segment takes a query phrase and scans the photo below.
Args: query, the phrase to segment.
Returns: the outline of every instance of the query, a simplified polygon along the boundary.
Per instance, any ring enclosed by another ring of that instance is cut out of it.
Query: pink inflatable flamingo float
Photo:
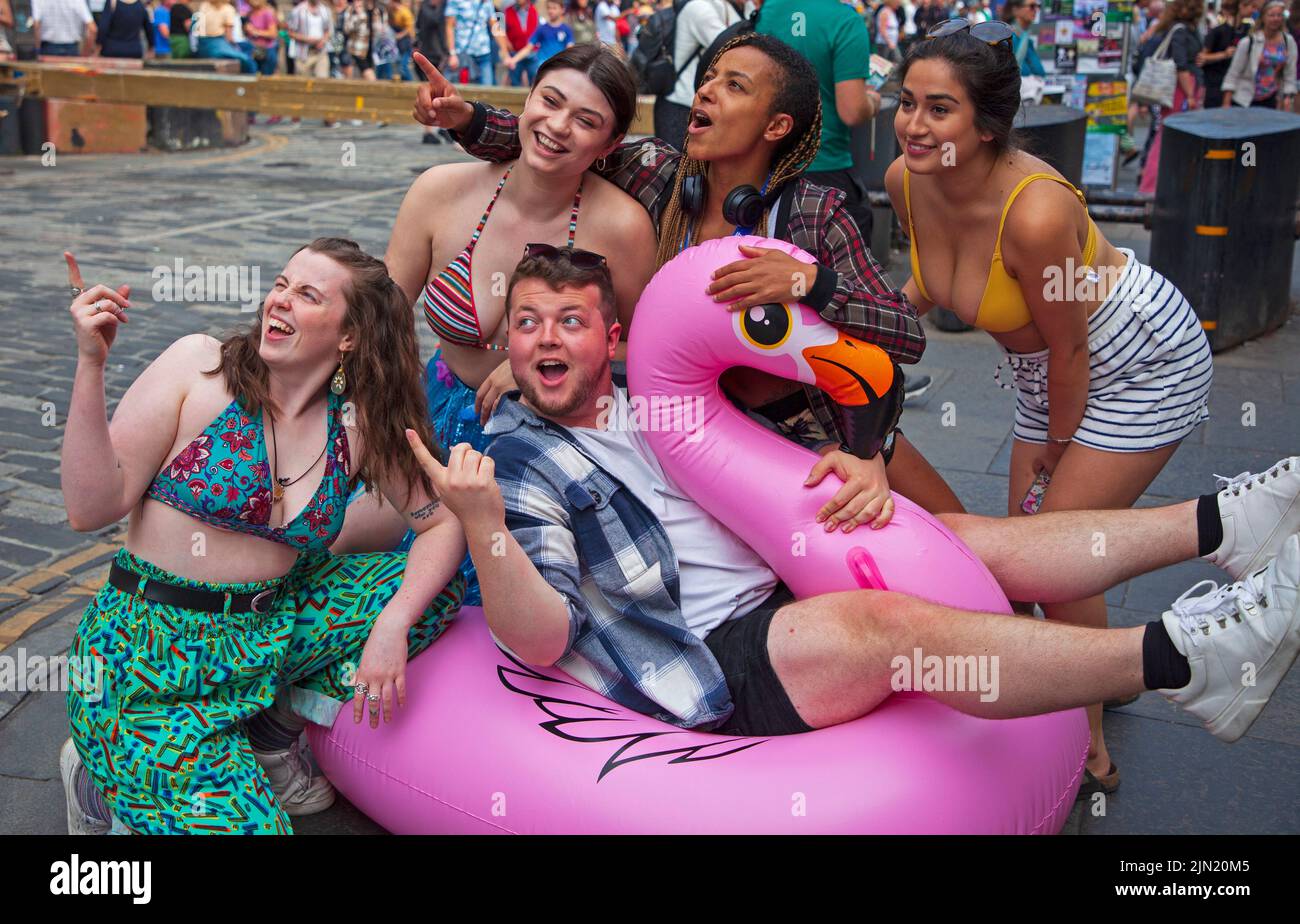
[[[801,486],[817,458],[812,452],[778,436],[742,414],[721,392],[718,377],[730,367],[744,366],[819,387],[841,404],[860,405],[879,400],[892,384],[893,366],[882,349],[841,333],[810,308],[797,304],[768,305],[732,313],[704,294],[713,270],[740,257],[739,243],[779,248],[807,261],[812,259],[791,244],[759,238],[729,238],[704,243],[683,253],[650,282],[634,316],[628,354],[629,393],[633,402],[650,411],[645,435],[666,473],[689,495],[760,554],[798,597],[863,588],[895,590],[965,609],[1010,613],[1006,597],[983,563],[934,518],[901,495],[895,495],[896,511],[890,525],[879,531],[859,527],[853,533],[826,532],[814,517],[842,484],[831,475],[812,490]],[[671,285],[673,297],[659,291]]]
[[[445,635],[407,667],[408,705],[393,723],[376,730],[354,724],[346,708],[330,729],[312,725],[309,734],[318,763],[343,794],[378,823],[395,833],[1055,833],[1069,814],[1086,754],[1089,733],[1083,710],[1003,721],[973,719],[918,693],[896,693],[866,717],[838,726],[782,738],[741,738],[682,730],[620,707],[558,671],[522,665],[493,645],[480,610],[468,607]],[[790,245],[762,239],[728,238],[693,247],[663,267],[639,301],[629,342],[632,403],[648,410],[648,436],[668,474],[700,503],[759,551],[798,596],[866,587],[898,590],[956,606],[1006,612],[1007,602],[985,567],[938,522],[900,497],[892,524],[881,529],[825,534],[814,515],[835,488],[801,486],[816,457],[744,417],[721,395],[716,380],[728,367],[744,365],[823,387],[843,403],[870,400],[888,386],[888,363],[878,349],[842,336],[806,307],[795,305],[731,314],[704,293],[711,271],[739,258],[738,243],[779,247],[810,263],[812,258]]]

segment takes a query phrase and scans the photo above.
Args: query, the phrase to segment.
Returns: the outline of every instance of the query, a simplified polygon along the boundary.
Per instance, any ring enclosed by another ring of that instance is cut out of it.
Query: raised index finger
[[[430,82],[438,93],[442,93],[449,83],[436,67],[421,53],[417,51],[413,56],[414,61]]]
[[[68,267],[69,282],[70,286],[80,289],[84,289],[85,285],[75,257],[70,251],[64,251],[63,254]]]
[[[405,432],[406,438],[422,468],[433,477],[440,478],[445,474],[445,469],[433,456],[415,431],[408,428]]]

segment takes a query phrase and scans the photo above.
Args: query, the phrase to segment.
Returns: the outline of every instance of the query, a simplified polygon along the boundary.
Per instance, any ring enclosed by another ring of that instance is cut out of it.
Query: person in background
[[[1292,112],[1297,86],[1297,42],[1285,29],[1285,6],[1282,0],[1267,0],[1255,25],[1245,43],[1238,45],[1228,72],[1223,82],[1222,107],[1227,108],[1233,104],[1271,108]]]
[[[881,97],[866,81],[872,49],[867,24],[853,9],[835,0],[766,0],[756,30],[780,39],[804,56],[817,72],[822,112],[820,144],[817,154],[804,173],[809,182],[838,189],[845,193],[844,208],[854,220],[864,242],[870,242],[874,222],[866,188],[854,170],[850,129],[875,117],[881,107]],[[796,11],[804,14],[802,21],[794,18]],[[794,28],[797,22],[803,22],[803,28]]]
[[[1167,110],[1162,106],[1151,107],[1157,112],[1152,130],[1153,136],[1139,183],[1139,192],[1145,195],[1155,195],[1162,136],[1162,121],[1165,116],[1188,110],[1201,108],[1203,103],[1203,87],[1201,71],[1195,60],[1202,47],[1196,27],[1200,20],[1204,0],[1170,0],[1158,21],[1156,31],[1162,42],[1169,36],[1170,42],[1166,53],[1176,63],[1177,79],[1172,107]]]
[[[330,77],[346,77],[351,71],[352,61],[347,49],[347,43],[346,36],[343,31],[343,22],[344,14],[350,5],[350,0],[330,0],[332,7],[333,24],[329,43]]]
[[[246,31],[253,49],[252,57],[257,65],[258,73],[264,76],[272,76],[277,70],[279,51],[279,32],[276,12],[267,0],[250,0],[250,12],[247,20]],[[280,122],[282,117],[274,116],[270,119],[271,125]]]
[[[415,26],[414,16],[404,0],[391,0],[388,7],[389,23],[398,52],[397,69],[402,81],[414,81],[414,76],[411,66],[411,59],[414,48]]]
[[[949,18],[950,12],[941,0],[921,0],[914,16],[917,37],[923,36],[934,25]]]
[[[291,42],[290,53],[295,60],[295,72],[302,76],[323,79],[330,77],[329,43],[333,30],[334,17],[331,10],[320,0],[301,0],[290,12],[287,22],[287,30]]]
[[[1300,44],[1300,0],[1293,0],[1292,6],[1287,21],[1287,30],[1296,42]]]
[[[468,82],[492,86],[496,84],[495,68],[492,63],[492,42],[505,46],[505,34],[494,35],[495,12],[491,0],[447,0],[444,8],[446,41],[449,52],[446,67],[448,79],[460,83],[462,69],[468,70]],[[502,47],[502,56],[508,59],[510,55],[508,48]]]
[[[0,0],[0,60],[8,60],[15,55],[13,44],[12,31],[15,25],[15,20],[10,0]]]
[[[352,0],[344,11],[343,26],[347,52],[351,60],[348,76],[372,81],[377,79],[374,52],[379,30],[388,21],[385,12],[376,6],[375,0]]]
[[[902,60],[899,44],[901,36],[901,26],[899,12],[900,0],[882,0],[875,17],[875,34],[874,38],[876,52],[896,64]]]
[[[617,22],[620,17],[620,11],[617,4],[608,0],[598,0],[595,11],[595,22],[597,37],[601,42],[607,45],[621,47],[617,31]]]
[[[190,35],[193,13],[190,6],[179,0],[175,0],[169,4],[169,37],[170,55],[172,59],[187,59],[193,56],[190,44]]]
[[[1014,33],[1013,49],[1022,76],[1031,76],[1045,77],[1045,71],[1036,49],[1036,39],[1033,33],[1033,25],[1041,8],[1041,0],[1006,0],[1001,10],[1001,18],[1011,26]]]
[[[255,62],[235,45],[234,29],[238,19],[234,6],[227,0],[204,0],[199,9],[197,57],[202,58],[230,59],[239,61],[242,73],[253,74],[257,70]]]
[[[522,59],[535,59],[533,74],[546,60],[575,43],[572,29],[564,16],[564,6],[562,0],[546,0],[547,21],[539,26],[533,34],[531,43],[506,62],[512,67],[516,66]]]
[[[534,34],[539,26],[539,16],[536,8],[530,0],[518,0],[506,9],[504,14],[506,37],[512,54],[506,61],[510,86],[533,86],[540,62],[535,55],[530,54],[520,58],[519,53],[530,47]]]
[[[171,9],[175,0],[155,0],[151,7],[150,18],[154,28],[154,36],[153,47],[155,57],[166,59],[171,57],[170,31]]]
[[[1160,39],[1157,35],[1158,21],[1164,9],[1164,0],[1150,0],[1136,9],[1138,22],[1134,29],[1137,36],[1134,40],[1135,51],[1132,62],[1132,78],[1134,82],[1139,78],[1144,62],[1159,45]],[[1154,117],[1143,147],[1138,149],[1133,139],[1136,120],[1144,109],[1152,116],[1151,108],[1144,103],[1131,99],[1126,116],[1126,133],[1120,137],[1120,148],[1125,166],[1141,155],[1140,168],[1145,166],[1146,158],[1154,139]]]
[[[444,13],[444,0],[423,0],[417,11],[415,28],[416,34],[416,44],[420,53],[438,68],[443,66],[447,53]],[[422,144],[454,143],[446,130],[426,125],[423,128]]]
[[[568,21],[574,35],[575,44],[594,42],[597,38],[595,21],[588,0],[571,0],[568,16]]]
[[[110,0],[102,13],[96,39],[100,47],[100,53],[103,57],[133,59],[152,58],[155,35],[149,12],[141,0]],[[143,42],[141,37],[143,31],[145,38]]]
[[[416,14],[416,48],[437,67],[442,68],[447,54],[447,48],[445,40],[444,0],[422,0]]]
[[[737,0],[692,0],[677,12],[673,61],[679,72],[676,84],[668,95],[656,98],[654,113],[654,134],[678,150],[684,150],[691,107],[696,93],[696,75],[708,67],[709,62],[700,61],[701,57],[722,31],[741,20],[743,4]]]
[[[1204,47],[1197,57],[1197,62],[1202,68],[1205,86],[1205,108],[1217,108],[1223,105],[1222,85],[1239,42],[1247,37],[1251,30],[1251,19],[1258,7],[1259,0],[1223,0],[1220,10],[1221,15],[1220,22],[1207,34]]]
[[[35,41],[41,56],[89,56],[95,43],[97,26],[84,0],[32,0],[31,9]]]

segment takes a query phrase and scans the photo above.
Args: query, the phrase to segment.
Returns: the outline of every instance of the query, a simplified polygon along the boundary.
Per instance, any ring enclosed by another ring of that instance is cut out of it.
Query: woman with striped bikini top
[[[503,335],[494,341],[490,332],[484,332],[475,299],[473,285],[473,256],[480,238],[513,169],[513,164],[501,177],[468,243],[444,269],[429,280],[418,297],[416,305],[439,340],[440,347],[426,370],[426,387],[435,438],[445,450],[460,442],[466,442],[481,450],[486,444],[479,413],[475,410],[476,389],[470,387],[452,372],[442,355],[446,344],[499,353],[503,363],[507,349]],[[571,206],[566,245],[573,249],[582,197],[581,180]]]

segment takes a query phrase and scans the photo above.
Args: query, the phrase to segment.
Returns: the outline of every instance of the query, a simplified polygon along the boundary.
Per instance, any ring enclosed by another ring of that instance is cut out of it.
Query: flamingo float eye
[[[747,341],[760,349],[771,350],[781,346],[788,338],[793,328],[789,307],[784,304],[766,304],[746,309],[740,327]]]

